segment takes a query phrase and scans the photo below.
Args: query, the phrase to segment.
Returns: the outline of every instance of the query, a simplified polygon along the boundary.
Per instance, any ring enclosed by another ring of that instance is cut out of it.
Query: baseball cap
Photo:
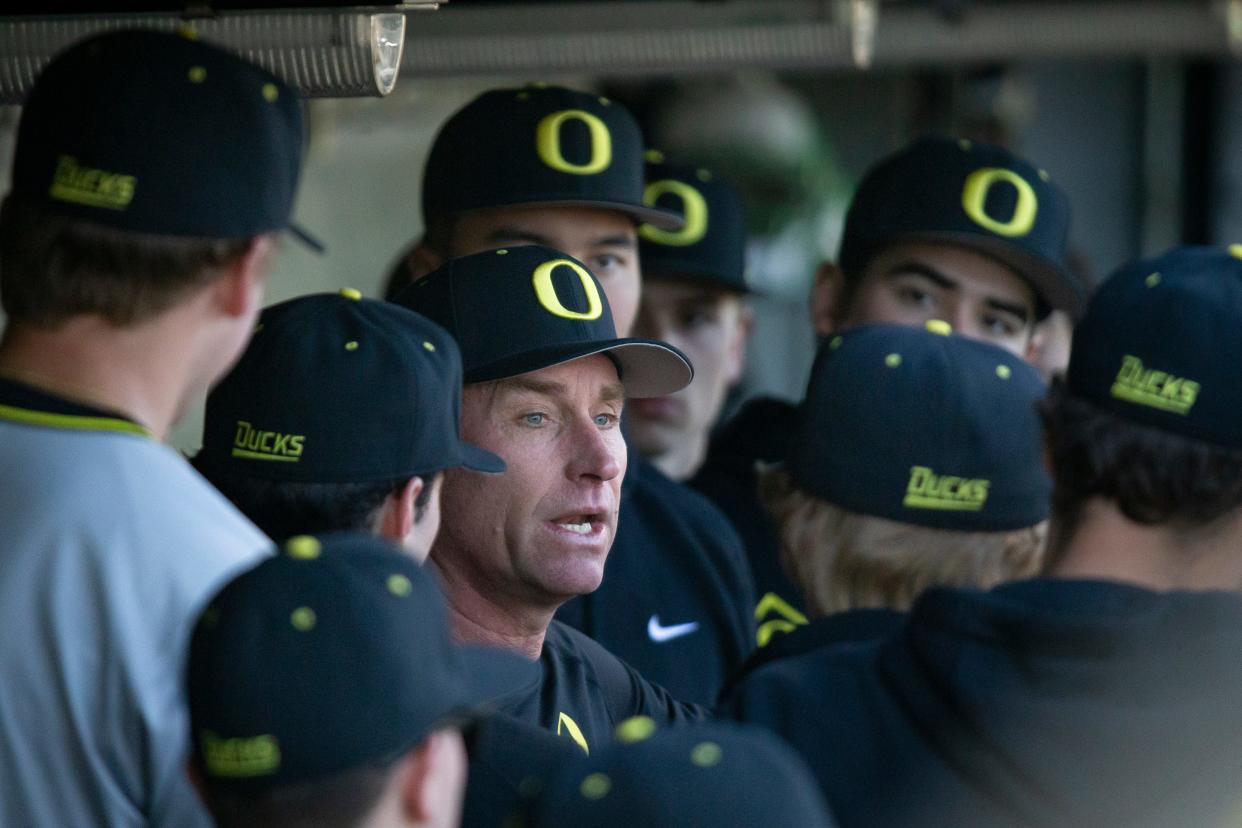
[[[714,287],[741,293],[749,292],[745,278],[745,251],[747,237],[742,199],[734,188],[711,171],[701,167],[672,165],[649,160],[644,198],[649,204],[678,212],[685,217],[685,223],[678,230],[666,230],[647,224],[639,226],[640,256],[645,277],[674,277],[705,283]],[[648,151],[647,158],[663,158],[658,152]]]
[[[787,469],[799,488],[850,511],[926,527],[966,531],[1006,531],[1032,526],[1047,518],[1051,486],[1043,466],[1041,428],[1035,407],[1047,390],[1035,369],[1003,349],[951,333],[947,323],[932,319],[926,330],[890,324],[861,326],[833,337],[820,345],[792,441]]]
[[[397,757],[419,741],[449,714],[529,689],[540,677],[537,663],[500,650],[460,647],[452,643],[442,597],[431,576],[411,558],[378,538],[355,533],[291,537],[280,552],[237,577],[218,592],[197,620],[190,643],[187,682],[194,760],[214,784],[250,790],[301,781]]]
[[[1126,420],[1230,448],[1242,448],[1242,370],[1235,357],[1242,349],[1242,244],[1228,248],[1193,246],[1177,247],[1157,257],[1133,262],[1121,267],[1098,288],[1074,332],[1066,386],[1073,393]]]
[[[211,45],[181,34],[125,29],[97,35],[74,44],[54,58],[37,78],[22,111],[12,171],[12,195],[58,213],[124,231],[159,235],[221,239],[241,238],[287,229],[319,251],[322,245],[290,222],[302,158],[304,134],[302,104],[296,92],[271,73]]]
[[[326,483],[396,480],[458,466],[489,473],[504,472],[505,464],[498,456],[459,439],[462,373],[460,353],[454,340],[439,325],[403,307],[363,297],[348,287],[339,292],[308,295],[274,305],[262,311],[256,330],[239,362],[207,396],[203,447],[197,461],[215,470],[268,479]]]
[[[613,360],[628,397],[644,397],[670,394],[690,384],[694,371],[688,359],[678,349],[657,340],[617,337],[606,293],[586,266],[569,255],[544,246],[532,245],[488,251],[447,261],[441,268],[404,289],[392,300],[434,320],[450,332],[461,348],[466,384],[506,378],[596,354],[605,354]]]
[[[679,214],[643,202],[643,142],[637,122],[624,106],[599,95],[541,83],[522,87],[486,91],[449,118],[437,134],[426,163],[422,188],[422,206],[425,221],[476,209],[513,206],[576,205],[615,210],[670,230],[682,224]]]
[[[803,761],[774,735],[753,726],[717,724],[658,729],[652,719],[640,717],[622,722],[618,729],[618,741],[561,765],[529,805],[528,828],[554,828],[558,826],[666,826],[779,825],[824,828],[833,824],[818,787]]]
[[[1009,266],[1033,286],[1040,318],[1055,308],[1077,317],[1083,302],[1079,281],[1070,275],[1065,262],[1070,213],[1068,198],[1046,172],[1000,147],[978,142],[926,136],[879,162],[866,173],[848,209],[838,262],[847,273],[858,274],[883,247],[895,242],[924,240],[950,243],[975,249]]]

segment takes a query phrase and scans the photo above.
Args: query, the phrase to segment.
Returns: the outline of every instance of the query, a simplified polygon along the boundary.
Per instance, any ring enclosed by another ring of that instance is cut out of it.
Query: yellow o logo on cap
[[[552,169],[569,174],[584,175],[597,174],[608,168],[612,159],[612,145],[610,132],[604,122],[591,113],[576,109],[557,112],[544,117],[536,127],[536,149],[541,160]],[[586,164],[575,164],[564,158],[561,146],[561,129],[564,123],[573,120],[581,121],[589,128],[591,143],[591,157]]]
[[[592,277],[584,268],[569,259],[562,258],[547,261],[539,265],[533,272],[532,283],[539,302],[547,311],[558,317],[574,320],[595,320],[601,316],[603,305],[598,290]],[[587,295],[588,307],[585,312],[578,312],[566,308],[559,299],[552,278],[555,269],[562,266],[569,267],[578,277]]]
[[[971,173],[966,179],[962,194],[962,206],[968,216],[979,225],[999,235],[1010,237],[1024,236],[1030,232],[1034,224],[1038,209],[1038,199],[1031,185],[1014,171],[1002,168],[982,168]],[[1001,181],[1011,184],[1018,191],[1018,200],[1011,218],[1005,222],[998,221],[985,213],[986,198],[992,186]]]
[[[708,207],[703,195],[693,187],[678,180],[661,180],[647,185],[644,191],[643,204],[654,207],[659,197],[666,194],[672,194],[680,199],[685,220],[681,230],[665,231],[648,224],[642,225],[639,229],[640,236],[650,242],[671,246],[688,246],[699,242],[704,236],[708,227]]]

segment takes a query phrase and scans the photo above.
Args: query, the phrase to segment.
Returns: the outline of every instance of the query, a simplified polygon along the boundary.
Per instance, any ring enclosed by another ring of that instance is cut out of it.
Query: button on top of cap
[[[353,300],[362,300],[362,295],[360,291],[351,287],[346,287],[339,290],[339,295],[345,298]]]
[[[950,335],[953,330],[951,325],[946,321],[938,319],[931,319],[926,321],[925,327],[927,331],[944,336]]]

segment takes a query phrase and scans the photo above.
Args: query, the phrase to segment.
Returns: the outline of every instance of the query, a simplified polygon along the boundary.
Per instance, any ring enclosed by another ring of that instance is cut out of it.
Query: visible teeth
[[[563,529],[580,534],[588,534],[591,530],[591,525],[590,521],[579,523],[563,523],[559,524]]]

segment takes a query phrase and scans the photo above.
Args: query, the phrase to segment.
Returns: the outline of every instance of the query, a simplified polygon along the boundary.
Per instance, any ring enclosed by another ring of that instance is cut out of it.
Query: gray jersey
[[[31,389],[0,381],[0,639],[0,825],[205,825],[209,822],[184,774],[189,732],[182,688],[183,661],[193,618],[225,579],[262,555],[271,543],[203,480],[173,450],[135,432],[138,428],[119,419],[70,413],[73,404],[30,406]]]

